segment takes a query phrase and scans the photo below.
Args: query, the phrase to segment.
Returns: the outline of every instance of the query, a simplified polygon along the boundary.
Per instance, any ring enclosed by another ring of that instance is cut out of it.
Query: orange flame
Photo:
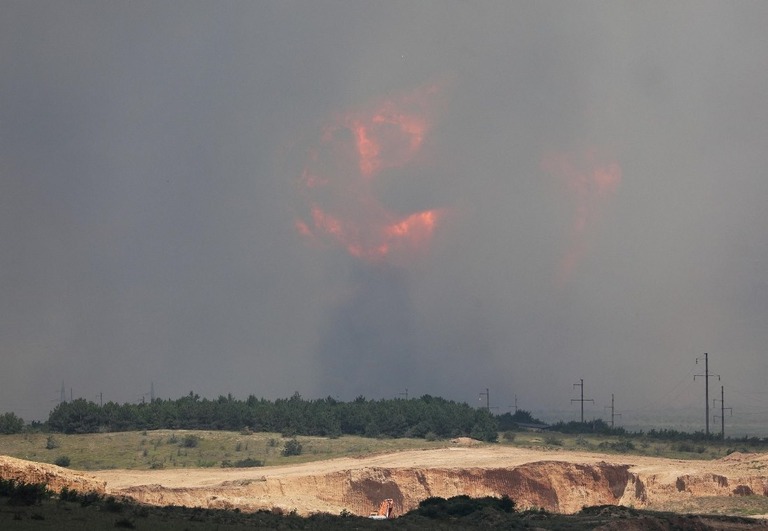
[[[596,149],[590,149],[583,153],[552,153],[542,159],[541,168],[546,172],[563,181],[572,192],[574,204],[574,214],[570,231],[570,243],[560,267],[560,281],[568,280],[587,251],[586,232],[599,219],[603,204],[615,194],[621,181],[622,175],[621,168],[617,162],[605,160],[599,156]]]
[[[428,115],[431,105],[428,97],[435,93],[431,87],[398,98],[387,100],[365,109],[345,113],[325,126],[318,142],[309,150],[306,164],[299,179],[308,208],[308,216],[295,222],[297,231],[305,237],[334,242],[343,246],[351,256],[368,260],[379,260],[389,255],[396,249],[415,249],[427,245],[437,226],[441,212],[435,209],[403,215],[395,214],[385,207],[372,191],[372,182],[381,175],[383,170],[407,167],[421,150],[430,128]]]

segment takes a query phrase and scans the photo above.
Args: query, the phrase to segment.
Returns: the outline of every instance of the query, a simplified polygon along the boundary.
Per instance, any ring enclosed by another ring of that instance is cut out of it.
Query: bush
[[[102,500],[102,495],[96,492],[88,492],[79,496],[80,505],[83,507],[87,507],[96,504]]]
[[[9,505],[21,506],[19,505],[28,506],[39,503],[43,499],[50,497],[51,493],[44,483],[27,483],[19,482],[14,479],[6,480],[0,478],[0,496],[7,496]]]
[[[626,453],[635,450],[635,445],[630,441],[623,441],[609,442],[601,442],[598,446],[599,449],[608,450],[612,450],[621,453]]]
[[[77,501],[79,495],[77,490],[73,489],[69,489],[66,485],[61,490],[59,494],[59,500],[64,501],[72,502]]]
[[[460,495],[446,499],[439,497],[431,497],[420,502],[419,507],[414,511],[415,513],[428,518],[447,518],[464,517],[487,508],[498,511],[507,513],[511,513],[515,511],[515,502],[505,495],[501,498],[490,497],[472,498],[466,495]]]
[[[200,441],[199,437],[195,435],[190,434],[184,436],[179,445],[184,448],[194,448],[198,446]]]
[[[516,434],[513,432],[509,431],[505,431],[502,436],[503,440],[508,442],[512,442],[516,439]]]
[[[51,436],[48,436],[46,440],[46,444],[45,448],[49,450],[59,448],[60,444],[56,438],[54,436],[50,435]]]
[[[62,456],[57,457],[54,462],[55,465],[62,467],[69,467],[71,462],[70,458],[66,455],[62,455]]]
[[[244,459],[233,462],[227,460],[223,460],[221,464],[221,468],[239,468],[260,467],[264,465],[262,460],[253,459],[249,457]]]
[[[295,437],[285,442],[284,447],[282,451],[282,455],[286,457],[291,456],[296,456],[301,455],[302,451],[302,445]]]

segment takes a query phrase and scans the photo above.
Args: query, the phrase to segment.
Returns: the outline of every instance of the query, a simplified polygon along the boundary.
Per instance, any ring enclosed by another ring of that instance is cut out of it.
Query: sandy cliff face
[[[624,499],[631,476],[627,471],[628,466],[603,463],[585,465],[553,461],[542,461],[509,468],[427,469],[416,468],[395,470],[365,469],[339,478],[345,485],[344,503],[352,510],[371,506],[381,499],[392,498],[395,502],[395,511],[404,512],[416,507],[421,500],[433,496],[446,498],[462,494],[474,497],[507,495],[522,507],[540,507],[551,511],[569,513],[576,512],[584,506],[620,503]]]
[[[338,513],[345,509],[363,516],[376,508],[382,499],[391,498],[395,503],[395,514],[401,514],[416,507],[425,498],[436,496],[446,498],[458,495],[481,496],[509,496],[522,508],[543,508],[551,512],[576,513],[585,506],[616,505],[651,507],[700,497],[723,496],[768,495],[768,477],[763,472],[768,464],[768,455],[737,455],[718,461],[685,461],[633,456],[614,456],[567,452],[547,452],[501,447],[480,447],[397,453],[354,459],[343,459],[292,466],[243,469],[216,469],[137,471],[99,471],[90,475],[0,456],[0,475],[30,482],[46,482],[54,491],[64,487],[125,495],[149,504],[220,508],[237,508],[248,511],[277,508],[302,514],[317,512]]]
[[[539,507],[556,512],[571,513],[579,511],[583,506],[626,503],[643,504],[635,498],[636,482],[627,471],[628,466],[604,463],[585,465],[549,461],[528,464],[511,469],[497,468],[441,469],[406,468],[400,469],[368,468],[288,478],[266,477],[209,487],[191,488],[187,487],[165,488],[158,485],[134,486],[119,491],[145,502],[155,504],[199,505],[211,507],[240,507],[246,511],[278,506],[285,510],[297,509],[301,513],[320,511],[335,513],[345,509],[357,514],[366,514],[386,498],[394,499],[396,513],[401,514],[418,506],[420,501],[433,496],[446,498],[462,494],[474,497],[507,495],[522,507]]]
[[[155,504],[172,504],[228,508],[239,507],[244,510],[270,509],[276,507],[289,511],[294,509],[303,514],[319,511],[337,513],[345,509],[357,514],[366,514],[388,497],[394,500],[396,514],[402,514],[418,506],[420,501],[433,496],[446,498],[458,495],[481,496],[509,496],[520,508],[543,508],[551,512],[576,513],[586,506],[605,505],[620,505],[640,507],[698,496],[731,496],[765,492],[768,481],[763,477],[729,479],[722,475],[709,473],[676,475],[671,481],[668,473],[660,474],[633,473],[630,465],[604,462],[584,464],[555,461],[538,461],[508,468],[395,468],[365,467],[353,470],[335,471],[319,475],[266,476],[223,483],[214,487],[182,487],[168,488],[157,485],[128,487],[119,491],[145,502]]]
[[[82,492],[95,492],[102,493],[106,492],[106,481],[97,479],[90,475],[76,472],[52,465],[27,461],[6,456],[0,456],[0,479],[12,479],[26,483],[45,483],[49,489],[58,492],[65,487]]]

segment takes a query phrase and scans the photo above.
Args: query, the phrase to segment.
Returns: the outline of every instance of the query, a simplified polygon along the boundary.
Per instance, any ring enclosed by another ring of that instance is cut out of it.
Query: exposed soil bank
[[[575,513],[585,506],[622,505],[647,508],[683,506],[694,498],[715,497],[768,496],[768,454],[734,454],[718,461],[696,461],[559,451],[544,451],[485,445],[424,451],[411,451],[358,458],[347,458],[289,466],[240,469],[218,469],[115,470],[81,473],[46,465],[0,456],[0,475],[32,482],[46,481],[54,491],[64,487],[126,495],[149,504],[220,508],[239,508],[245,511],[278,508],[303,514],[322,512],[337,514],[345,509],[357,514],[369,514],[385,497],[395,500],[395,514],[401,514],[416,507],[421,500],[431,496],[448,497],[464,494],[474,497],[508,495],[522,508],[539,507],[552,512]]]

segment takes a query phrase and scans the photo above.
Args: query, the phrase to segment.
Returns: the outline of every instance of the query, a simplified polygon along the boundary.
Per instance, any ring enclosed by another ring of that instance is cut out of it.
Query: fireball
[[[402,213],[387,206],[377,195],[377,184],[382,180],[417,178],[419,165],[424,161],[417,161],[432,127],[430,118],[436,92],[432,86],[399,97],[386,99],[359,109],[346,111],[325,123],[318,138],[308,150],[303,170],[299,178],[299,187],[305,203],[305,213],[296,219],[296,227],[299,233],[309,239],[341,247],[354,257],[368,261],[381,261],[393,255],[417,251],[427,246],[442,216],[442,209],[434,209]]]

